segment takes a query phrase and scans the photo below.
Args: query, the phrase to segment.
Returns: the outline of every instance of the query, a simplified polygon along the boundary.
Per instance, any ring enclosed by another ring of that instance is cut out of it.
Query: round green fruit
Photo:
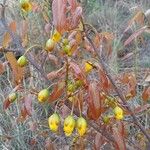
[[[46,45],[45,49],[49,52],[50,52],[54,49],[55,45],[55,41],[53,39],[49,39],[46,43]]]
[[[17,93],[14,92],[14,93],[9,94],[8,98],[10,102],[14,102],[17,98]]]
[[[28,62],[26,57],[25,56],[21,56],[18,60],[17,62],[20,67],[22,67],[26,66]]]
[[[40,102],[44,102],[48,100],[50,93],[48,89],[45,89],[41,90],[38,94],[38,101]]]

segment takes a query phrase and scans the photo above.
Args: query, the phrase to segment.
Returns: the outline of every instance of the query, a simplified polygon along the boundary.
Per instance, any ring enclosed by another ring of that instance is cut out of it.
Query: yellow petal
[[[53,35],[52,38],[55,42],[59,42],[61,39],[61,34],[56,30],[55,30]]]
[[[92,63],[91,65],[89,62],[88,62],[86,62],[85,65],[85,72],[88,73],[93,69]]]
[[[125,117],[122,115],[117,115],[114,117],[118,120],[121,120]]]

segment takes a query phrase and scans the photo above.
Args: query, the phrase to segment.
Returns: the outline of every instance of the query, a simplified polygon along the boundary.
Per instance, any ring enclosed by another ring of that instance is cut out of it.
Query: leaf
[[[66,21],[67,23],[66,15],[67,7],[66,9],[67,4],[67,0],[53,0],[52,5],[53,22],[53,23],[58,32],[63,33],[66,29]]]
[[[9,33],[7,32],[6,32],[3,37],[2,46],[5,48],[7,48],[9,45],[11,41],[11,37]]]
[[[124,33],[128,30],[130,29],[134,22],[135,24],[135,22],[141,25],[142,27],[144,24],[144,19],[145,17],[143,11],[139,10],[130,21],[129,20],[128,26],[125,30]]]
[[[56,149],[54,143],[55,142],[52,142],[49,138],[45,140],[45,149],[48,150],[55,150]]]
[[[3,106],[4,111],[5,110],[9,107],[11,103],[8,98],[4,101]]]
[[[20,34],[22,41],[22,45],[23,47],[27,46],[28,42],[28,34],[27,36],[28,30],[28,21],[27,20],[23,20],[20,25]]]
[[[110,56],[111,52],[112,54],[112,45],[114,37],[114,35],[112,33],[108,32],[103,32],[101,33],[100,34],[100,38],[102,39],[104,50],[105,48],[105,52],[107,56],[107,57]]]
[[[98,87],[96,82],[95,81],[89,84],[88,93],[89,97],[87,101],[89,106],[89,110],[91,114],[92,119],[95,120],[96,120],[100,117],[101,113],[101,104],[99,98],[99,92]]]
[[[32,113],[32,97],[34,97],[30,94],[31,95],[27,95],[25,98],[24,103],[26,110],[29,116],[30,115],[31,117]]]
[[[141,34],[147,29],[147,26],[145,26],[141,28],[135,32],[124,42],[124,46],[127,46],[129,44]]]
[[[50,80],[52,80],[58,78],[63,77],[63,76],[65,73],[65,64],[63,67],[58,70],[54,71],[51,72],[47,74],[47,78]]]
[[[84,81],[85,81],[86,78],[85,77],[84,73],[79,66],[79,65],[74,62],[70,62],[69,67],[71,67],[69,68],[73,70],[75,78],[80,79]]]
[[[108,89],[112,88],[111,87],[110,82],[107,77],[104,71],[98,63],[97,67],[100,80],[100,87],[106,92],[108,92]]]
[[[136,86],[137,82],[136,79],[135,74],[131,72],[132,73],[125,73],[123,74],[121,79],[120,79],[123,84],[127,84],[127,88],[128,86],[126,93],[126,99],[129,99],[135,97],[136,93]]]
[[[116,142],[117,148],[119,150],[126,150],[126,147],[124,139],[124,126],[123,125],[119,120],[115,126],[114,125],[112,129],[114,138]]]
[[[58,59],[55,55],[49,54],[48,53],[48,57],[50,61],[51,61],[56,65],[58,65]]]
[[[150,87],[146,87],[148,88],[145,88],[142,94],[142,98],[144,101],[148,101],[149,98],[150,100]]]
[[[12,52],[8,52],[7,54],[6,52],[6,57],[10,65],[13,72],[13,73],[12,77],[14,78],[15,85],[16,83],[17,85],[23,80],[24,72],[24,68],[19,67],[17,63],[17,61],[13,53]]]
[[[62,83],[58,83],[54,88],[51,94],[50,93],[50,97],[48,101],[50,103],[51,103],[56,100],[60,97],[61,97],[64,92],[65,88],[64,90],[65,84],[64,82],[60,82]]]
[[[99,133],[97,133],[95,137],[95,143],[94,144],[95,150],[100,150],[102,145],[106,142],[103,136]]]
[[[16,26],[16,21],[12,21],[9,25],[9,27],[12,32],[16,32],[17,24]]]
[[[77,7],[76,8],[72,15],[71,25],[71,29],[70,30],[74,29],[75,28],[79,25],[81,16],[82,16],[82,7],[79,6]]]

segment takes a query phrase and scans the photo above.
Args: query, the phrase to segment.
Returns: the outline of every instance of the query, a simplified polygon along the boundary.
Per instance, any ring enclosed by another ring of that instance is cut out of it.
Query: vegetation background
[[[2,22],[3,20],[3,4],[0,7],[1,14],[0,27],[0,66],[2,63],[4,67],[0,67],[0,145],[0,149],[9,150],[27,150],[31,149],[35,150],[46,149],[50,150],[57,149],[67,150],[72,149],[93,149],[114,150],[113,146],[108,142],[100,143],[102,137],[100,133],[89,125],[88,132],[86,136],[82,139],[78,140],[75,134],[68,138],[64,134],[62,129],[59,134],[52,133],[49,129],[47,119],[54,110],[54,104],[39,104],[36,96],[32,96],[27,93],[31,88],[33,93],[39,91],[49,85],[49,84],[34,65],[28,65],[25,70],[20,72],[21,73],[25,74],[22,85],[27,92],[22,92],[17,101],[10,105],[9,108],[5,109],[6,100],[10,92],[20,87],[14,87],[12,70],[14,69],[12,64],[13,57],[2,51],[3,45],[7,45],[6,28]],[[137,80],[137,87],[136,85],[137,94],[127,102],[136,113],[138,120],[149,135],[150,135],[150,103],[149,99],[145,101],[141,98],[144,89],[150,86],[150,31],[145,32],[144,30],[139,33],[144,26],[149,26],[150,22],[150,11],[147,13],[150,8],[150,0],[81,0],[80,3],[83,9],[83,17],[86,23],[93,26],[99,32],[105,31],[104,32],[112,33],[116,36],[111,42],[111,47],[112,55],[107,61],[107,66],[111,75],[115,76],[122,73],[134,72]],[[6,0],[5,16],[8,26],[10,25],[13,30],[15,25],[17,28],[16,34],[21,35],[15,37],[15,41],[19,41],[20,36],[23,40],[23,47],[30,47],[34,45],[43,46],[49,37],[49,31],[53,30],[52,21],[52,0],[32,0],[32,11],[26,16],[23,15],[20,9],[19,0]],[[127,148],[130,150],[135,149],[148,150],[150,149],[150,145],[140,130],[132,121],[132,118],[129,114],[125,119],[124,132],[123,136],[125,140]],[[45,72],[50,72],[56,70],[61,67],[57,63],[61,57],[56,57],[58,54],[54,52],[53,55],[49,53],[49,57],[45,63]],[[41,54],[40,48],[34,48],[31,53],[39,64],[45,57],[45,53]],[[63,115],[63,119],[70,112],[69,108],[65,107],[59,108],[59,112]],[[18,42],[9,44],[10,51],[18,47]],[[19,51],[15,51],[14,53],[17,59],[21,55]],[[32,114],[28,116],[24,111],[24,107],[27,107],[27,111]],[[23,104],[19,102],[24,98],[26,102]],[[132,40],[128,38],[134,35],[134,39]],[[123,46],[125,42],[128,42],[127,46]],[[1,5],[5,0],[0,0]],[[85,58],[89,58],[89,55],[85,55]],[[31,106],[31,100],[32,102],[32,109]],[[25,17],[27,21],[23,19]],[[127,28],[128,30],[124,32]]]

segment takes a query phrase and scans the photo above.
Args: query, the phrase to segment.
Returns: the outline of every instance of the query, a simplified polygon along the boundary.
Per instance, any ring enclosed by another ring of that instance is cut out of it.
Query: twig
[[[93,42],[89,37],[87,34],[86,37],[90,43],[96,54],[99,60],[99,62],[101,65],[106,75],[112,84],[118,96],[121,100],[128,110],[130,112],[135,124],[136,124],[147,138],[150,143],[150,137],[145,130],[138,121],[138,120],[135,115],[131,109],[128,105],[128,104],[125,99],[123,95],[120,91],[116,84],[115,83],[115,82],[112,77],[109,73],[109,71],[108,71],[106,66],[105,65],[105,64],[101,58],[101,57],[98,52],[94,44],[93,43]]]

